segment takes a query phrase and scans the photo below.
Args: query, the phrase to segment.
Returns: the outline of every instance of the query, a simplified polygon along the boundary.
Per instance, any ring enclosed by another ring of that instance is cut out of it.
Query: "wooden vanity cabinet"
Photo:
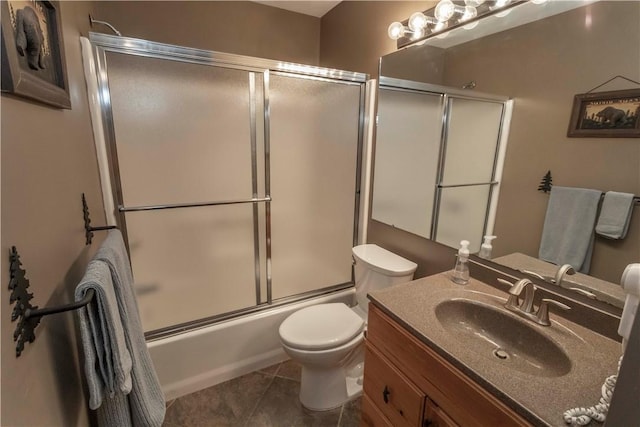
[[[420,341],[374,305],[370,303],[366,344],[361,426],[459,427],[476,426],[480,427],[491,426],[531,426],[528,422]]]

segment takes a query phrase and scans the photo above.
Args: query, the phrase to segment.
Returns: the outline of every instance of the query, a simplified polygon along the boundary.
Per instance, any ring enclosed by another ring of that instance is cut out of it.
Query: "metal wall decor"
[[[30,301],[33,297],[32,293],[28,292],[29,285],[29,281],[26,277],[26,273],[21,267],[20,257],[14,245],[10,253],[10,273],[9,290],[11,291],[10,298],[10,304],[15,303],[11,317],[12,322],[18,320],[13,338],[16,343],[16,357],[20,356],[24,348],[25,342],[33,342],[35,338],[34,330],[40,321],[40,317],[33,317],[30,315],[37,306],[32,306]]]
[[[105,230],[114,229],[118,226],[100,226],[94,227],[90,225],[91,221],[88,206],[86,200],[85,195],[83,192],[82,197],[83,212],[85,231],[86,245],[90,245],[92,241],[93,235],[93,231],[101,231]]]
[[[94,299],[95,293],[93,289],[88,290],[84,298],[79,301],[61,306],[38,309],[38,306],[32,306],[30,302],[34,295],[28,292],[29,285],[29,281],[26,277],[26,271],[21,268],[20,256],[15,246],[13,246],[10,253],[10,277],[9,288],[11,291],[10,302],[15,304],[12,314],[12,321],[19,320],[13,336],[16,343],[16,357],[19,357],[24,349],[25,342],[33,342],[35,339],[35,330],[43,316],[74,310],[85,306]]]
[[[18,321],[13,337],[16,344],[16,357],[20,356],[26,342],[33,342],[35,338],[35,330],[43,316],[74,310],[85,306],[93,300],[95,293],[94,289],[89,289],[82,300],[56,307],[47,307],[40,309],[30,303],[34,295],[28,291],[30,284],[26,276],[26,272],[21,266],[20,256],[15,246],[12,246],[9,257],[10,265],[10,278],[8,287],[11,292],[10,297],[10,304],[15,303],[11,317],[12,321]],[[91,227],[88,206],[83,192],[82,197],[84,223],[85,227],[86,245],[90,244],[93,236],[93,231],[113,229],[118,227],[110,226]]]

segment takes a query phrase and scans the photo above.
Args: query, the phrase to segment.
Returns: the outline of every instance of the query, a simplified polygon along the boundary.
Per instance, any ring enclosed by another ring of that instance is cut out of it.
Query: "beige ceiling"
[[[313,1],[271,1],[255,0],[255,2],[295,12],[317,17],[321,17],[338,4],[340,1],[329,0]]]

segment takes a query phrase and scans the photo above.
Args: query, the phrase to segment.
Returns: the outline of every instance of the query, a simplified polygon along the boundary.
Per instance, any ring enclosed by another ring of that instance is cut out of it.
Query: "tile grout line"
[[[245,427],[249,425],[249,422],[252,416],[255,412],[271,386],[273,383],[276,377],[276,375],[279,371],[282,365],[282,362],[281,362],[275,372],[271,377],[271,379],[265,389],[261,396],[256,401],[256,403],[251,411],[247,417],[247,418],[244,424],[243,424]]]
[[[342,417],[344,412],[345,406],[345,404],[344,403],[341,407],[340,414],[338,420],[337,426],[335,427],[340,427],[342,421]]]

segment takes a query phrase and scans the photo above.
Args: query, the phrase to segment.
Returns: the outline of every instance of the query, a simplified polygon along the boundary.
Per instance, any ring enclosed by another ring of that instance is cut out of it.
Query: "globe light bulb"
[[[455,6],[451,0],[441,0],[437,5],[434,12],[434,15],[437,20],[441,22],[444,22],[450,19],[453,15],[455,11]]]
[[[474,7],[470,6],[466,6],[465,8],[465,12],[460,19],[460,22],[464,22],[474,18],[477,17],[477,9]],[[474,28],[480,23],[477,20],[462,26],[464,29],[469,30]]]
[[[473,18],[477,17],[477,10],[475,7],[467,6],[466,5],[465,10],[465,11],[458,21],[462,22],[467,21]]]
[[[466,6],[477,7],[485,2],[485,0],[465,0],[465,4]]]
[[[404,36],[405,32],[405,28],[403,24],[399,22],[393,22],[388,28],[388,34],[391,39],[396,40]]]
[[[408,26],[412,31],[417,32],[427,27],[428,21],[426,16],[421,12],[414,12],[410,17],[408,22]]]

